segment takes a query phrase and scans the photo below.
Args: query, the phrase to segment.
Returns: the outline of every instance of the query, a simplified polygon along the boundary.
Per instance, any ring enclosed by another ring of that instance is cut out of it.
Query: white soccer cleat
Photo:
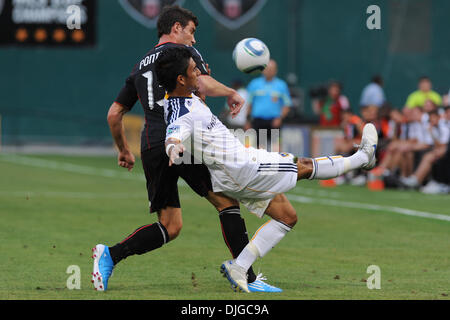
[[[375,127],[372,123],[368,123],[364,126],[362,136],[361,143],[359,147],[359,151],[361,151],[367,154],[369,160],[367,164],[361,167],[362,169],[369,170],[373,169],[376,164],[376,159],[375,155],[377,147],[378,141],[378,135],[377,131]]]
[[[221,266],[221,272],[228,280],[231,284],[234,289],[239,289],[245,292],[250,293],[248,286],[247,279],[247,273],[245,269],[235,263],[235,260],[229,260],[224,262]]]

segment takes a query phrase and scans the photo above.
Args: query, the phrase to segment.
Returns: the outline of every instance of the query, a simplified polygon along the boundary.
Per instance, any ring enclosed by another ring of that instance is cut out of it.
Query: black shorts
[[[260,147],[267,149],[267,145],[270,144],[271,140],[271,130],[274,129],[272,126],[273,119],[254,118],[252,121],[252,128],[256,130],[257,134],[257,146]],[[258,131],[262,129],[268,130],[267,131],[267,141],[260,141],[260,136]]]
[[[183,178],[193,191],[194,190],[200,197],[206,197],[212,189],[210,174],[206,166],[202,164],[189,164],[173,165],[169,168],[169,159],[165,152],[164,146],[152,148],[141,153],[141,158],[145,175],[149,202],[150,202],[150,213],[157,212],[167,207],[180,208],[180,204],[177,181],[179,177]]]

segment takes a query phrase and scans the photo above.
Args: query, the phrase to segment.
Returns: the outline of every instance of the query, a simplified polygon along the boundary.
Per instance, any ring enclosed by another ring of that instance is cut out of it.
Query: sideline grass
[[[180,186],[184,223],[184,228],[178,239],[162,248],[142,256],[130,257],[118,265],[110,282],[108,292],[98,293],[93,290],[90,281],[92,265],[90,249],[97,243],[114,244],[142,225],[154,222],[156,217],[148,214],[145,184],[139,163],[131,175],[136,179],[124,179],[24,164],[7,160],[0,154],[0,253],[0,299],[200,299],[258,299],[450,299],[450,222],[403,215],[394,213],[311,203],[293,203],[299,215],[299,223],[274,250],[255,264],[255,270],[261,269],[271,283],[285,289],[282,294],[239,294],[231,291],[227,282],[219,273],[219,265],[230,256],[222,238],[217,213],[209,204],[184,186]],[[388,191],[373,193],[364,188],[347,186],[324,190],[314,182],[302,182],[290,193],[318,199],[329,199],[398,207],[446,215],[450,215],[450,197],[424,195],[416,192]],[[26,156],[27,159],[48,161],[117,172],[120,176],[124,171],[116,167],[115,157]],[[381,290],[368,290],[365,280],[371,275],[366,273],[368,265],[378,265],[381,269]],[[68,290],[66,268],[75,264],[81,268],[81,290]],[[242,209],[250,236],[264,222]]]

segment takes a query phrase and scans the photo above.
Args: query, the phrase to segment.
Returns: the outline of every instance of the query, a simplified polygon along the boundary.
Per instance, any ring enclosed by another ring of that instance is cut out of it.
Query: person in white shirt
[[[226,261],[221,265],[221,270],[235,288],[248,292],[246,271],[259,257],[263,257],[293,228],[297,221],[296,211],[283,193],[294,187],[299,179],[330,179],[359,168],[372,169],[376,163],[375,152],[378,141],[377,132],[373,124],[367,124],[363,131],[362,143],[358,151],[350,157],[332,156],[313,159],[298,158],[291,154],[271,152],[262,149],[246,148],[235,135],[230,132],[211,111],[205,103],[193,94],[198,88],[198,77],[200,73],[191,57],[191,53],[183,48],[173,48],[165,52],[156,62],[156,75],[167,93],[164,101],[165,117],[168,126],[166,134],[166,152],[169,157],[169,165],[175,165],[181,161],[188,161],[192,156],[185,157],[188,150],[198,160],[204,163],[210,172],[214,192],[220,192],[239,201],[260,218],[265,214],[273,218],[258,229],[253,238],[236,259]]]
[[[426,142],[433,145],[432,149],[424,154],[418,166],[412,175],[401,178],[401,182],[406,186],[412,188],[417,188],[421,186],[430,173],[434,164],[446,154],[450,137],[450,130],[444,118],[440,118],[438,111],[435,110],[427,114],[428,121],[422,124],[426,134],[424,134]]]

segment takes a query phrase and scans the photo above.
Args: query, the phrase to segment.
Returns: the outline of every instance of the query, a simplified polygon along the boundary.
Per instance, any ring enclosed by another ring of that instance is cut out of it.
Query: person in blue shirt
[[[386,101],[386,99],[383,88],[383,81],[381,77],[377,75],[372,78],[371,84],[370,82],[363,90],[361,95],[360,104],[361,108],[374,105],[381,108]]]
[[[266,145],[260,139],[259,135],[260,129],[267,129],[267,142],[271,142],[271,129],[280,129],[284,119],[288,114],[292,105],[292,101],[290,95],[287,83],[283,80],[277,77],[278,69],[276,61],[270,60],[262,76],[255,79],[250,82],[247,88],[248,94],[248,117],[252,121],[247,121],[246,129],[252,128],[257,131],[257,143],[259,148]]]

